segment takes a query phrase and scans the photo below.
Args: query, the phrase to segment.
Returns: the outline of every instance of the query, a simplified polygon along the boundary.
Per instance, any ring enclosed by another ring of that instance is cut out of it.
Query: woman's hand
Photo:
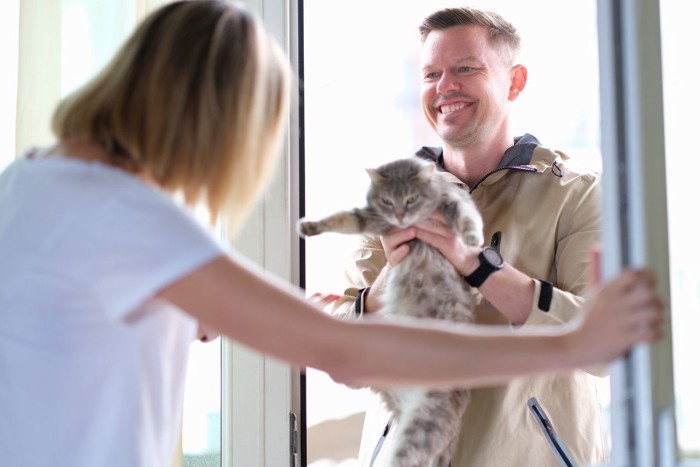
[[[626,353],[636,344],[644,342],[652,342],[659,339],[665,307],[655,290],[656,284],[654,275],[649,271],[642,269],[626,269],[605,285],[600,286],[600,253],[595,251],[592,267],[593,274],[589,311],[581,324],[573,333],[575,344],[581,346],[580,354],[595,361],[609,362]]]

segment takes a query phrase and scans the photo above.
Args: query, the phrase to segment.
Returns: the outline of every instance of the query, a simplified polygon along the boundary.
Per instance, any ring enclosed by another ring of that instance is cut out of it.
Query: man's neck
[[[443,145],[443,156],[445,169],[454,175],[469,186],[473,186],[485,175],[496,168],[500,162],[506,150],[513,145],[513,139],[510,137],[466,147],[452,146],[446,143]]]

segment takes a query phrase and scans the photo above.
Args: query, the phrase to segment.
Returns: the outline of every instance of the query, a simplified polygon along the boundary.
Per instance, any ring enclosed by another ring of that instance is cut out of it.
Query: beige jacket
[[[534,279],[544,279],[554,285],[550,310],[546,312],[538,308],[541,285],[537,280],[531,314],[526,324],[555,325],[569,321],[581,314],[591,245],[599,240],[600,201],[599,174],[576,171],[566,155],[531,143],[525,152],[532,155],[529,164],[519,164],[518,157],[506,152],[502,163],[505,167],[490,174],[473,188],[472,195],[484,218],[486,242],[490,242],[496,232],[500,232],[500,251],[505,261]],[[464,415],[461,440],[451,467],[506,467],[511,466],[556,467],[561,466],[527,405],[528,399],[534,395],[548,415],[562,442],[578,466],[600,463],[607,459],[606,434],[594,375],[578,370],[570,374],[516,380],[504,386],[473,390],[472,399]],[[385,263],[384,253],[378,238],[362,237],[347,274],[348,286],[343,295],[331,308],[334,315],[349,318],[356,318],[354,302],[359,289],[370,286]],[[378,403],[367,411],[360,456],[363,465],[367,466],[388,418]],[[477,310],[478,323],[509,324],[507,320],[483,300]],[[439,159],[439,152],[423,152],[423,156]],[[444,171],[445,178],[461,184],[457,178]],[[377,460],[375,467],[383,465]]]

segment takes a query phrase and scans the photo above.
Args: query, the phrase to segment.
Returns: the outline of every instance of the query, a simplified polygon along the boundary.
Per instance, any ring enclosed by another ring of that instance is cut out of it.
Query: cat
[[[435,164],[412,156],[392,161],[367,171],[371,180],[365,207],[335,213],[317,221],[302,219],[297,223],[297,231],[304,238],[327,232],[350,234],[384,234],[394,227],[404,228],[428,218],[437,210],[441,211],[466,244],[478,246],[483,245],[483,220],[468,191],[441,177]],[[418,389],[385,389],[371,388],[381,399],[394,418],[395,441],[389,456],[391,467],[447,467],[456,448],[463,413],[469,402],[469,391],[465,389],[443,391]],[[475,291],[437,249],[419,240],[414,240],[410,243],[410,252],[402,261],[390,270],[386,290],[381,298],[382,307],[377,313],[387,316],[405,316],[472,323]]]

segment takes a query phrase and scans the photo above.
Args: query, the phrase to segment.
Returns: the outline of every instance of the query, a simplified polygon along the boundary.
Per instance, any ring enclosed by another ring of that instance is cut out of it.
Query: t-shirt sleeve
[[[113,201],[108,208],[102,210],[104,217],[95,232],[95,267],[92,291],[98,307],[111,317],[121,318],[138,308],[145,301],[167,286],[219,256],[226,254],[226,248],[221,244],[212,231],[199,221],[188,211],[179,206],[162,194],[155,192],[146,195],[142,192],[123,196]]]

